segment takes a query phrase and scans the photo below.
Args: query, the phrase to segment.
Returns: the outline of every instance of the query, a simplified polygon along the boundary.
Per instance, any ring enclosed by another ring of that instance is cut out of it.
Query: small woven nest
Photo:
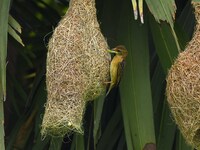
[[[109,80],[109,71],[110,55],[107,51],[108,47],[107,43],[100,31],[99,25],[96,17],[95,0],[71,0],[69,8],[66,14],[59,23],[54,32],[52,37],[49,42],[48,48],[46,82],[47,86],[48,98],[42,125],[42,135],[63,136],[71,131],[75,131],[83,134],[82,125],[82,120],[84,113],[86,102],[94,99],[104,92],[105,92],[106,86],[105,82]]]
[[[178,58],[176,59],[174,64],[169,71],[167,79],[167,86],[166,91],[167,97],[172,113],[179,128],[188,143],[194,147],[198,149],[200,148],[200,17],[200,3],[193,3],[195,10],[195,15],[197,23],[195,31],[192,39],[188,44],[185,51],[179,54]]]

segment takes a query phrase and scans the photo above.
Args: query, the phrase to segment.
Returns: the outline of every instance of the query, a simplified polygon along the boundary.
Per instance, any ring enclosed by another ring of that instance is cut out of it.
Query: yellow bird
[[[107,96],[113,87],[117,86],[120,80],[124,65],[125,61],[125,59],[127,56],[128,52],[124,46],[122,45],[120,45],[116,47],[111,50],[108,50],[108,52],[117,54],[113,57],[113,58],[110,65],[110,75],[111,81],[107,83],[111,83],[110,84],[109,88],[106,94],[106,96]]]

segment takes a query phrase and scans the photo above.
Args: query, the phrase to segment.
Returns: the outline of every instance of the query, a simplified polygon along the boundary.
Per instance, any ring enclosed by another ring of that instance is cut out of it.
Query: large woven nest
[[[47,69],[46,78],[48,98],[42,125],[42,134],[44,135],[48,134],[54,136],[62,136],[72,130],[82,133],[82,120],[85,108],[86,102],[96,98],[105,91],[106,86],[105,82],[108,81],[109,73],[110,54],[107,51],[108,45],[100,31],[99,25],[96,17],[95,0],[71,0],[69,8],[66,14],[59,23],[54,32],[52,37],[49,42],[47,61]]]
[[[195,31],[192,40],[188,44],[185,51],[179,54],[178,58],[176,59],[174,64],[169,71],[167,79],[167,90],[166,88],[167,99],[176,122],[180,130],[188,143],[194,147],[198,149],[200,148],[200,17],[200,3],[193,3],[195,10],[195,15],[197,23]]]

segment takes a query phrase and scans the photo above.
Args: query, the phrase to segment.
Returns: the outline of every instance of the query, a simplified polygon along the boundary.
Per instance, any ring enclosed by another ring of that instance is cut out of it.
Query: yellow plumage
[[[115,48],[111,50],[108,50],[108,52],[117,54],[113,57],[113,58],[110,65],[110,77],[111,81],[107,83],[110,83],[110,85],[106,95],[107,96],[113,87],[117,86],[120,80],[124,65],[126,56],[127,56],[128,52],[124,46],[122,45],[120,45]]]

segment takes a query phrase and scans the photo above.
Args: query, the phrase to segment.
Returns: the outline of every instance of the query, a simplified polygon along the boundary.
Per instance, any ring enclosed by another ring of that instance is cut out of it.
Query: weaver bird
[[[108,90],[106,94],[106,96],[107,96],[113,87],[117,86],[120,80],[122,72],[124,67],[125,59],[128,53],[128,52],[124,46],[122,45],[120,45],[116,47],[111,50],[108,50],[108,52],[112,53],[116,54],[115,55],[112,60],[110,66],[110,75],[111,81],[106,83],[110,83],[109,89]]]

